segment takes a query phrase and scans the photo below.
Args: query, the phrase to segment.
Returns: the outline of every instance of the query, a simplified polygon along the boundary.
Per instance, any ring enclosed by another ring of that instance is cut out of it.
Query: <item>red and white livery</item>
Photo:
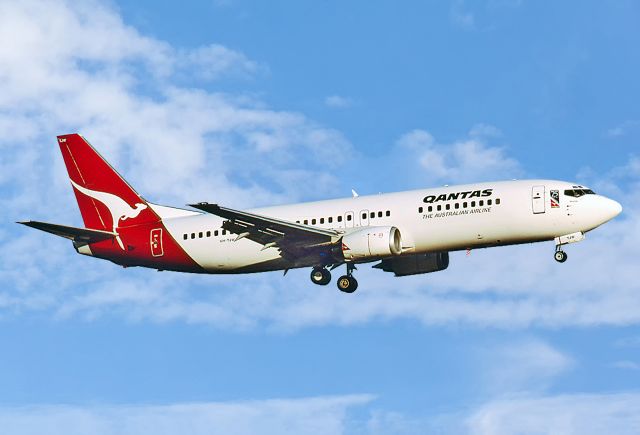
[[[58,141],[85,226],[81,228],[34,221],[20,223],[70,239],[78,253],[108,260],[125,267],[140,266],[163,270],[199,273],[247,273],[310,267],[312,283],[326,286],[331,280],[330,270],[344,264],[347,272],[336,281],[340,290],[351,293],[358,287],[353,272],[357,263],[378,262],[374,267],[401,276],[439,271],[448,268],[450,251],[555,240],[555,260],[563,263],[567,257],[561,246],[583,240],[585,233],[616,217],[623,210],[620,204],[578,184],[552,180],[518,180],[443,187],[369,196],[354,195],[350,198],[313,202],[240,211],[205,202],[189,205],[198,211],[163,206],[147,202],[106,162],[81,135],[59,135]]]

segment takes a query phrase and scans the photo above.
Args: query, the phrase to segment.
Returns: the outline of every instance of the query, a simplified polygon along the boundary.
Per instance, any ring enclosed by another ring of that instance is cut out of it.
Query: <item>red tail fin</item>
[[[126,266],[141,266],[190,272],[202,272],[203,270],[184,250],[177,242],[151,207],[91,146],[83,137],[77,134],[58,136],[58,141],[86,228],[101,230],[116,234],[115,238],[110,237],[105,240],[97,240],[82,248],[81,253],[107,259]]]
[[[156,222],[160,219],[149,207],[147,203],[99,154],[80,134],[58,135],[58,141],[86,228],[116,232],[120,228],[152,222]]]

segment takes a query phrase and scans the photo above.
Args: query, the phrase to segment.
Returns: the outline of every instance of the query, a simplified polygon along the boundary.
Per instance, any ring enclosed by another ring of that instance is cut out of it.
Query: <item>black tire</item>
[[[555,255],[554,253],[554,258],[557,262],[562,263],[564,263],[567,259],[568,258],[567,254],[563,251],[556,251]]]
[[[347,275],[343,275],[338,279],[337,284],[338,289],[343,292],[347,293],[351,293],[355,292],[358,286],[357,280],[352,277]]]
[[[327,285],[331,280],[331,273],[327,269],[323,268],[315,268],[311,271],[310,278],[313,283],[317,285]]]

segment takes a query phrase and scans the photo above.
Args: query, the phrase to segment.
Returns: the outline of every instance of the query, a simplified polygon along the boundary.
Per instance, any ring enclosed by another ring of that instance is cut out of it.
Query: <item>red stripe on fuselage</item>
[[[91,244],[91,250],[94,256],[110,260],[124,266],[141,266],[164,270],[168,270],[199,273],[205,272],[203,268],[194,261],[176,241],[166,228],[160,219],[157,223],[147,223],[136,226],[118,228],[118,233],[123,243],[125,250],[121,248],[115,239],[107,240]],[[157,256],[159,250],[151,245],[154,241],[158,242],[157,236],[152,240],[152,233],[155,229],[155,235],[160,232],[160,243],[162,247],[162,255]]]

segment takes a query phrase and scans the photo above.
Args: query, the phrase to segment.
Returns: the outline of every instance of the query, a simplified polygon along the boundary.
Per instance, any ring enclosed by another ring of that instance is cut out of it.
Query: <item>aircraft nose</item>
[[[606,214],[607,220],[612,219],[621,213],[622,209],[621,204],[614,200],[604,197],[602,199],[602,211]]]

